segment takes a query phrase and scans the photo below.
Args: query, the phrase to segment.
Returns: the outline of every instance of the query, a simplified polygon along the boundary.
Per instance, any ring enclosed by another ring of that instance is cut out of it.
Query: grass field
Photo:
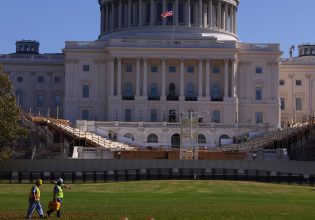
[[[148,216],[153,216],[155,220],[176,220],[193,219],[204,220],[208,219],[223,220],[245,219],[250,220],[257,219],[280,220],[315,219],[315,188],[307,186],[283,185],[249,182],[223,181],[140,181],[136,182],[105,183],[101,184],[73,184],[71,190],[65,190],[65,195],[62,212],[62,219],[109,219],[118,220],[125,215],[130,220],[146,220]],[[28,195],[31,185],[27,184],[16,185],[0,184],[0,219],[23,219],[28,205]],[[47,205],[52,196],[53,184],[43,184],[41,192],[42,196],[41,202],[46,211]],[[37,212],[33,214],[34,218],[38,218]],[[56,219],[55,215],[49,219]]]

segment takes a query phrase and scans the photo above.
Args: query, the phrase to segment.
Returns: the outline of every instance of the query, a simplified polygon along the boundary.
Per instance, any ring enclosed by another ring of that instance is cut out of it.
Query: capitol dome
[[[237,9],[240,0],[176,0],[172,1],[168,0],[99,0],[101,15],[101,32],[99,38],[101,40],[125,38],[165,39],[199,39],[210,38],[222,41],[237,41],[236,29]],[[164,18],[161,16],[163,12],[167,12]]]

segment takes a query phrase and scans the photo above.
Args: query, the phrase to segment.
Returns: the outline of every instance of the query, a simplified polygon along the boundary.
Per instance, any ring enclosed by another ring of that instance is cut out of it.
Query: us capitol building
[[[280,44],[254,44],[241,42],[237,35],[237,12],[240,0],[177,0],[173,1],[139,0],[99,0],[101,20],[99,40],[89,42],[67,41],[62,54],[39,54],[39,42],[22,40],[16,43],[16,53],[0,56],[0,61],[9,74],[14,86],[18,102],[24,110],[34,113],[48,114],[65,118],[77,123],[78,127],[93,131],[106,137],[114,135],[121,141],[145,147],[179,147],[180,137],[184,124],[190,121],[191,133],[200,147],[210,148],[220,145],[221,141],[252,132],[258,133],[277,130],[281,125],[285,126],[288,121],[301,119],[306,114],[313,113],[308,109],[315,101],[310,102],[311,98],[309,91],[301,91],[290,87],[292,68],[302,64],[293,57],[281,64]],[[294,79],[300,80],[312,88],[312,81],[303,73],[294,75]],[[308,53],[300,53],[304,56],[315,55],[309,48]],[[315,74],[314,64],[310,69],[309,74]],[[285,89],[278,84],[285,80]],[[281,120],[281,107],[285,113]],[[297,103],[302,107],[296,111]]]

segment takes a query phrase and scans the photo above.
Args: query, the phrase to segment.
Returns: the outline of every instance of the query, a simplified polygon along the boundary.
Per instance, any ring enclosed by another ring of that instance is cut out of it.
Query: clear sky
[[[0,0],[0,54],[3,54],[15,52],[15,41],[23,39],[37,40],[41,43],[40,50],[41,53],[51,53],[60,52],[64,46],[66,41],[78,41],[85,40],[92,41],[97,39],[99,32],[100,18],[98,0]],[[291,44],[297,46],[301,43],[315,43],[315,33],[314,16],[315,0],[241,0],[238,13],[238,35],[240,40],[244,42],[257,43],[280,43],[282,51],[284,51],[284,57],[288,57],[288,50]]]

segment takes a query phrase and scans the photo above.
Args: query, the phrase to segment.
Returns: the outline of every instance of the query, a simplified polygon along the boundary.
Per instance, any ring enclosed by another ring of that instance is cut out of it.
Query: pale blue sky
[[[60,52],[64,46],[66,41],[77,40],[86,40],[91,41],[97,39],[99,32],[100,15],[97,0],[0,0],[0,54],[10,53],[15,51],[15,41],[22,39],[32,39],[40,41],[40,52]],[[288,48],[293,44],[297,46],[301,43],[315,43],[314,12],[315,4],[315,0],[241,0],[238,13],[238,35],[240,40],[244,42],[257,43],[281,43],[281,48],[284,52],[284,57],[288,56]]]

